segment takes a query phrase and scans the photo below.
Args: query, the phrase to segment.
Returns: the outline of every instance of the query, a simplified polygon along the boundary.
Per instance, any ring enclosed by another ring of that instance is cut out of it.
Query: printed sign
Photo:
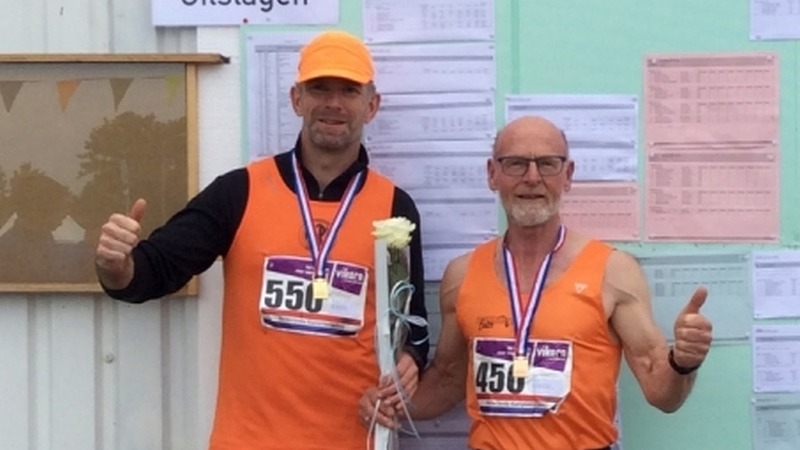
[[[152,20],[154,26],[189,26],[259,24],[337,24],[339,20],[339,0],[152,0]]]

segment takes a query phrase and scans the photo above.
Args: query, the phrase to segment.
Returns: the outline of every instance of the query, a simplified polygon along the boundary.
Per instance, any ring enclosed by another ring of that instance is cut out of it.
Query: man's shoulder
[[[632,299],[641,299],[647,297],[647,282],[641,266],[635,256],[628,252],[616,248],[609,256],[606,263],[603,280],[604,287],[604,291],[613,295],[614,303]]]
[[[497,243],[495,239],[485,242],[470,250],[457,256],[450,260],[445,269],[442,280],[442,284],[446,282],[460,285],[465,277],[471,262],[476,254],[481,250],[480,254],[490,250],[496,249]]]

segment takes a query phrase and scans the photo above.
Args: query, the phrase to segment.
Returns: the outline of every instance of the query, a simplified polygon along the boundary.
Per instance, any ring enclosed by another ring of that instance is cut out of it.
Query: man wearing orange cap
[[[419,212],[408,194],[368,167],[367,153],[361,143],[363,128],[376,114],[381,99],[373,84],[374,69],[369,51],[359,39],[345,32],[330,31],[319,35],[301,51],[296,82],[290,93],[293,110],[304,119],[295,149],[221,175],[145,241],[139,239],[140,222],[147,204],[138,199],[128,215],[114,214],[104,226],[96,254],[97,275],[106,292],[115,298],[134,303],[164,296],[179,289],[194,275],[206,270],[218,256],[223,256],[225,285],[218,401],[210,448],[217,450],[276,449],[358,449],[367,446],[366,430],[359,423],[356,405],[363,390],[378,383],[379,373],[374,347],[375,303],[372,221],[401,216],[419,225]],[[412,326],[409,342],[396,367],[404,390],[413,392],[428,351],[427,330]],[[420,230],[418,225],[411,240],[411,280],[415,288],[410,313],[425,317]]]

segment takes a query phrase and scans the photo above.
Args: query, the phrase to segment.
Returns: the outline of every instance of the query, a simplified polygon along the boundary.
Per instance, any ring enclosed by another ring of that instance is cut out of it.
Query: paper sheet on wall
[[[493,139],[496,132],[494,118],[494,94],[490,92],[470,93],[408,94],[383,94],[380,112],[365,129],[366,138],[365,142],[370,145],[383,142],[393,142],[414,141],[427,142],[437,140],[480,140]]]
[[[472,251],[475,247],[475,243],[463,243],[443,244],[434,243],[425,245],[424,249],[425,281],[440,281],[447,265],[452,259]]]
[[[530,115],[545,117],[563,130],[569,143],[570,156],[576,163],[574,178],[577,181],[633,181],[637,180],[638,102],[636,97],[620,95],[515,95],[506,97],[506,123],[523,116]]]
[[[761,251],[753,252],[752,264],[753,316],[758,319],[789,317],[800,317],[800,251],[794,250],[779,250],[775,251]]]
[[[729,340],[743,340],[750,335],[752,321],[749,279],[749,254],[734,253],[730,254],[719,253],[715,254],[681,255],[636,255],[647,278],[652,298],[653,312],[657,323],[668,340],[673,340],[673,326],[676,318],[698,287],[705,286],[708,291],[708,297],[701,311],[713,323],[715,342]]]
[[[492,142],[487,140],[470,141],[386,142],[369,146],[371,166],[391,179],[414,199],[421,217],[426,275],[426,280],[440,280],[447,257],[454,257],[471,249],[475,244],[486,241],[498,233],[496,196],[487,188],[486,162],[490,155]],[[456,248],[455,255],[451,248]]]
[[[491,153],[492,140],[476,140],[472,141],[389,142],[377,143],[368,147],[371,166],[392,179],[396,184],[406,190],[412,197],[433,199],[458,197],[462,198],[491,199],[495,196],[487,187],[486,163]]]
[[[753,450],[795,450],[800,448],[800,394],[761,394],[751,397],[751,421],[753,441]]]
[[[750,0],[750,39],[757,40],[800,39],[800,0]]]
[[[494,43],[482,42],[478,43],[457,43],[414,45],[404,44],[382,45],[372,45],[370,49],[374,59],[376,85],[382,94],[395,93],[453,92],[452,91],[470,92],[494,90],[496,84],[494,50]]]
[[[752,341],[753,353],[753,378],[754,392],[758,393],[775,392],[800,392],[800,325],[754,325]]]
[[[364,34],[366,43],[473,40],[493,40],[495,23],[494,0],[472,0],[468,2],[461,0],[363,0]]]
[[[729,54],[728,55],[654,56],[645,59],[645,134],[647,163],[645,225],[646,239],[664,241],[710,241],[775,242],[779,235],[779,218],[778,67],[776,54]]]
[[[598,239],[610,241],[633,241],[639,239],[639,214],[638,185],[634,182],[613,182],[607,183],[591,182],[573,183],[569,192],[562,195],[562,205],[560,213],[564,223],[570,228],[578,230],[582,233]]]
[[[274,33],[250,34],[246,36],[247,76],[247,128],[249,160],[253,160],[283,152],[294,147],[302,122],[294,113],[289,98],[289,92],[294,83],[300,50],[313,37],[315,33],[300,32],[296,33]]]

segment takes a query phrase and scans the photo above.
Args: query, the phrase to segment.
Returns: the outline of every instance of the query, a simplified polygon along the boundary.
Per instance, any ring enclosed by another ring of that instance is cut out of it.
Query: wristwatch
[[[692,367],[683,367],[677,364],[674,359],[674,351],[672,347],[670,347],[668,355],[668,361],[671,368],[676,372],[681,375],[688,375],[696,371],[700,366],[699,365]]]

